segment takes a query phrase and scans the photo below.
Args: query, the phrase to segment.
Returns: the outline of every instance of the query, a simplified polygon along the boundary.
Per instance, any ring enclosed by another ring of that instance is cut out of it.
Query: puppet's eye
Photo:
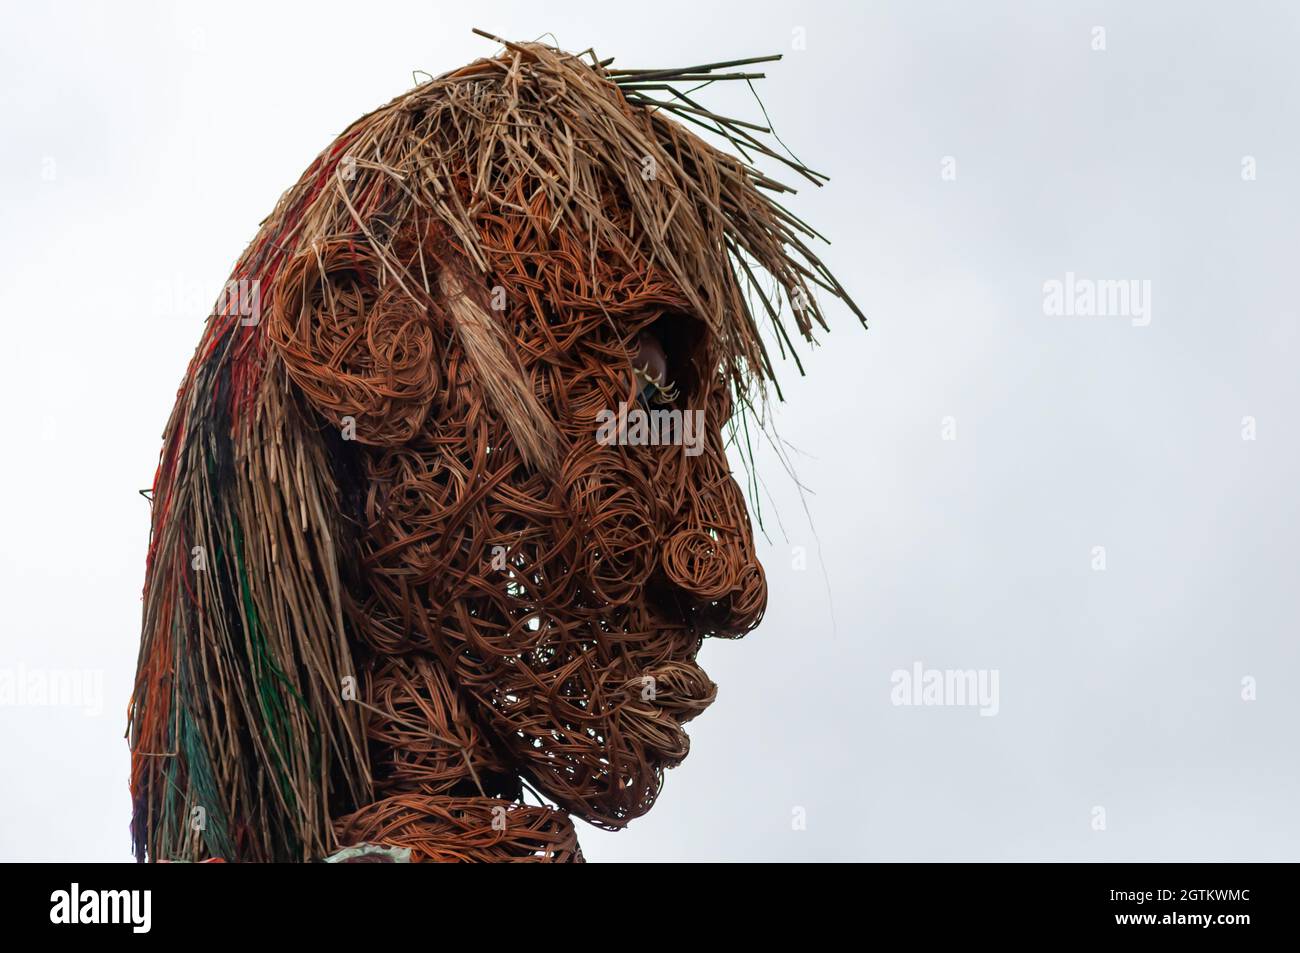
[[[666,308],[640,329],[635,338],[628,343],[629,355],[636,374],[638,396],[647,404],[670,405],[684,409],[685,403],[700,398],[703,373],[708,366],[707,331],[705,324],[684,311]]]
[[[639,384],[638,397],[647,404],[672,404],[679,396],[678,389],[669,378],[669,361],[661,341],[650,330],[643,330],[638,334],[635,353],[632,358],[633,369]]]
[[[670,405],[675,403],[680,395],[678,389],[672,382],[660,383],[647,379],[642,371],[638,371],[638,377],[643,382],[638,395],[640,400],[646,404],[661,405]]]

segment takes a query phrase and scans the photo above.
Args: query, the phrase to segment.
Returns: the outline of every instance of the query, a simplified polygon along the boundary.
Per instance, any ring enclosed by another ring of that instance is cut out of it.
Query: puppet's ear
[[[368,445],[389,446],[405,443],[421,430],[439,387],[440,364],[436,345],[434,301],[421,302],[389,272],[365,239],[330,239],[308,247],[290,259],[276,277],[265,331],[294,381],[314,408],[349,438]]]

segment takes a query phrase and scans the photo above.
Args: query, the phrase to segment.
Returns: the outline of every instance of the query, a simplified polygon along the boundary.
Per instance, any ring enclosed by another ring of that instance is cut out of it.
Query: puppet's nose
[[[661,556],[664,571],[676,588],[690,599],[694,615],[704,633],[715,637],[736,638],[742,636],[758,624],[766,607],[767,592],[764,573],[750,546],[738,533],[710,531],[697,527],[682,527],[666,540]]]

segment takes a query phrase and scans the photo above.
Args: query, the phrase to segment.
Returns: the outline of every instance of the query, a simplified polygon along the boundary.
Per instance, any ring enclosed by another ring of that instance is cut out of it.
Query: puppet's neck
[[[499,860],[529,858],[556,861],[582,860],[575,832],[567,815],[548,807],[521,804],[522,785],[517,773],[493,749],[486,732],[475,723],[435,658],[417,653],[382,659],[367,680],[367,729],[376,801],[334,821],[335,835],[341,848],[367,844],[409,850],[415,860]],[[362,852],[360,859],[384,859]]]

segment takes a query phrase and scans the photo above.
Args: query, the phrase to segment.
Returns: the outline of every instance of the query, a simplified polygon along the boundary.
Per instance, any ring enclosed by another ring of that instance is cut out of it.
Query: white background
[[[163,426],[204,316],[233,263],[279,195],[348,122],[411,86],[413,69],[436,74],[495,51],[469,27],[616,56],[622,66],[668,66],[784,51],[759,89],[780,134],[803,160],[833,176],[825,190],[802,189],[793,208],[835,241],[824,256],[872,318],[866,333],[840,308],[803,381],[788,366],[778,431],[796,446],[815,536],[793,483],[778,466],[765,469],[769,614],[746,641],[706,645],[701,659],[721,689],[716,706],[692,724],[693,750],[652,813],[617,835],[579,827],[590,859],[1104,860],[1298,859],[1296,726],[1300,725],[1297,570],[1300,422],[1297,418],[1300,20],[1289,4],[917,3],[391,4],[4,4],[0,35],[0,311],[4,337],[0,670],[92,669],[103,673],[103,711],[0,704],[0,859],[129,859],[125,712],[135,661],[149,511],[136,490],[151,485]],[[920,661],[927,667],[997,669],[1001,712],[892,706],[890,674]],[[1065,276],[1151,281],[1152,321],[1044,315],[1043,283]],[[716,90],[707,102],[760,119],[745,90]],[[1242,157],[1255,157],[1257,180],[1242,180]],[[1257,679],[1258,700],[1241,699],[1245,676]],[[1093,546],[1106,547],[1106,571],[1093,570]],[[1244,416],[1256,418],[1257,440],[1242,440]],[[792,568],[796,546],[810,553],[806,571]],[[940,177],[945,155],[956,159],[956,180]],[[957,440],[942,440],[943,418],[955,418]]]

